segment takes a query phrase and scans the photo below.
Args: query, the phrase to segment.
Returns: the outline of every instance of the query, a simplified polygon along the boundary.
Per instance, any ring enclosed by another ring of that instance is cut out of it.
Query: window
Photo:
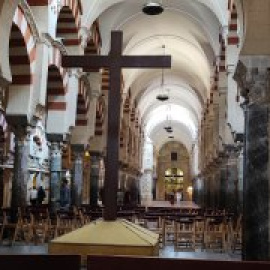
[[[177,152],[171,152],[171,161],[177,161]]]

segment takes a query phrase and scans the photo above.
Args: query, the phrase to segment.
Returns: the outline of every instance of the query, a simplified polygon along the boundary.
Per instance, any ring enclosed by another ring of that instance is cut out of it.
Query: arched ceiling
[[[127,69],[123,70],[125,85],[124,94],[130,89],[132,98],[136,102],[142,125],[146,134],[153,142],[154,146],[158,149],[165,143],[172,140],[168,135],[174,135],[173,140],[183,143],[189,152],[196,137],[203,107],[210,95],[211,77],[213,66],[220,49],[219,38],[220,29],[227,24],[227,5],[225,0],[163,0],[164,12],[156,16],[145,15],[142,11],[143,6],[148,0],[93,0],[91,1],[82,1],[84,6],[89,10],[89,14],[82,18],[82,23],[88,27],[97,17],[99,20],[101,33],[103,40],[102,54],[107,54],[110,48],[110,31],[115,30],[123,30],[124,42],[124,55],[172,55],[172,68],[164,70],[164,85],[161,84],[162,71],[157,69]],[[158,101],[155,96],[161,92],[161,88],[168,92],[170,99],[165,102]],[[168,134],[164,128],[168,120],[168,109],[174,133]],[[165,49],[161,47],[165,44]]]

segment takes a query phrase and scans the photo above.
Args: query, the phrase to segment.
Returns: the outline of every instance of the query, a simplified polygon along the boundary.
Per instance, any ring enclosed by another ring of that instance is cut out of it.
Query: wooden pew
[[[7,270],[15,269],[20,270],[18,269],[37,270],[58,270],[62,269],[69,270],[79,270],[81,267],[81,259],[79,255],[39,255],[41,254],[35,255],[19,255],[0,255],[0,269]]]
[[[251,262],[243,261],[229,261],[207,260],[203,260],[177,259],[167,258],[149,257],[127,256],[115,256],[89,255],[87,258],[87,270],[108,270],[106,269],[114,270],[148,270],[153,269],[157,270],[174,269],[174,270],[181,269],[187,269],[194,270],[192,269],[222,270],[265,270],[270,269],[270,262],[262,261],[249,261]]]

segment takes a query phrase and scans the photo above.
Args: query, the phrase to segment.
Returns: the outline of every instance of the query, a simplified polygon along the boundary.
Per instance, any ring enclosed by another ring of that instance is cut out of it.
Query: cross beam
[[[114,221],[117,217],[117,196],[119,167],[119,138],[121,102],[121,68],[171,68],[171,56],[128,56],[122,55],[123,39],[123,34],[119,31],[113,31],[111,35],[111,49],[108,56],[90,55],[92,56],[63,56],[62,61],[62,66],[68,68],[108,68],[110,77],[109,84],[108,120],[107,145],[107,154],[105,166],[105,172],[104,195],[105,199],[104,220],[109,221]]]

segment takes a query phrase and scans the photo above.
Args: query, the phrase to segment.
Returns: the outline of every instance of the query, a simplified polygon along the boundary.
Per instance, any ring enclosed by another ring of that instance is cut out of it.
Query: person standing
[[[37,191],[36,186],[33,186],[30,192],[30,202],[32,206],[36,206],[37,202]]]
[[[67,179],[64,179],[61,186],[60,191],[60,206],[63,207],[68,207],[70,204],[70,188],[69,188]]]
[[[182,190],[180,189],[178,189],[176,193],[176,202],[179,203],[180,203],[180,202],[182,199]]]
[[[45,199],[46,195],[45,191],[42,186],[39,186],[39,188],[37,194],[37,201],[38,205],[42,205],[43,200]]]

